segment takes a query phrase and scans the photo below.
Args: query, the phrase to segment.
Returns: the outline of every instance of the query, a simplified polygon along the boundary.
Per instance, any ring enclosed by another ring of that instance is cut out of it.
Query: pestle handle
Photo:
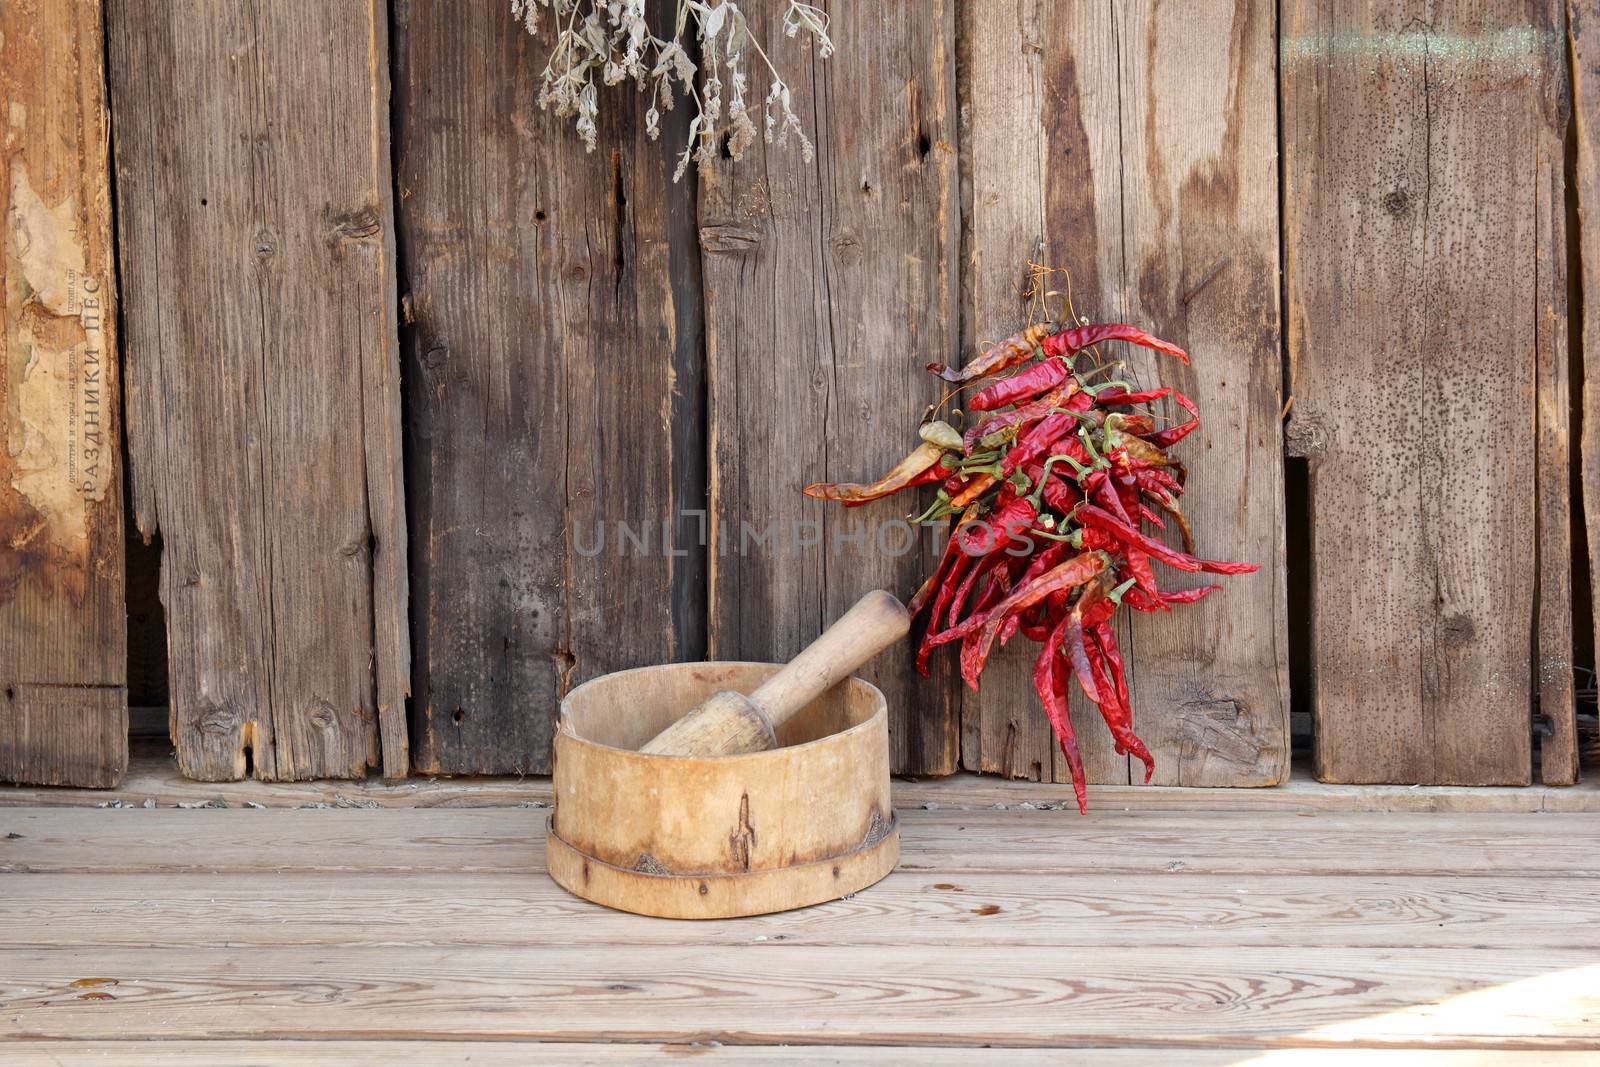
[[[883,589],[868,593],[818,638],[747,697],[731,692],[717,693],[654,737],[640,751],[651,754],[703,757],[761,751],[776,746],[775,729],[808,704],[909,632],[910,615],[898,599]]]
[[[865,594],[838,620],[749,696],[774,727],[780,726],[800,710],[907,634],[911,622],[906,608],[891,593],[880,589]]]

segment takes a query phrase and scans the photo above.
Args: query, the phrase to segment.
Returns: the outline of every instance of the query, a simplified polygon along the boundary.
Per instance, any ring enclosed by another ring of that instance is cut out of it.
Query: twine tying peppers
[[[1154,771],[1154,757],[1134,731],[1124,661],[1111,620],[1121,604],[1146,613],[1200,600],[1220,585],[1170,592],[1159,588],[1152,560],[1188,573],[1238,574],[1256,571],[1257,565],[1198,558],[1190,525],[1179,504],[1188,472],[1166,452],[1201,424],[1197,405],[1174,388],[1135,391],[1123,381],[1090,382],[1116,364],[1078,368],[1077,356],[1104,341],[1125,341],[1189,362],[1184,350],[1128,324],[1092,324],[1058,330],[1038,323],[997,344],[960,370],[932,363],[928,370],[961,387],[998,376],[970,397],[968,407],[980,415],[964,433],[945,421],[927,421],[920,428],[921,443],[886,475],[871,484],[833,483],[806,485],[805,494],[855,507],[917,485],[939,483],[936,499],[914,522],[925,523],[957,517],[937,567],[908,603],[913,616],[930,611],[915,662],[924,675],[933,649],[958,642],[961,676],[974,690],[991,651],[1019,632],[1042,645],[1031,674],[1034,686],[1070,769],[1080,812],[1086,811],[1086,777],[1067,707],[1067,679],[1072,676],[1103,717],[1120,755],[1131,753],[1144,763],[1146,782]],[[1150,405],[1168,399],[1190,416],[1182,424],[1160,429]],[[1170,519],[1182,541],[1182,552],[1143,532],[1141,522],[1164,531]]]

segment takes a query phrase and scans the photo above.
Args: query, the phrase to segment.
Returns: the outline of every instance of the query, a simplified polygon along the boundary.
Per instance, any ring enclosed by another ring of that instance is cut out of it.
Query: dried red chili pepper
[[[1221,585],[1212,584],[1191,589],[1173,592],[1164,592],[1160,594],[1161,600],[1168,604],[1185,604],[1197,602],[1205,597],[1210,593],[1221,589]]]
[[[1058,386],[1071,374],[1071,365],[1064,359],[1050,358],[1026,370],[988,386],[968,399],[968,408],[983,411],[992,410],[1033,398]]]
[[[1011,612],[1024,610],[1058,590],[1074,588],[1090,581],[1106,567],[1106,556],[1101,552],[1084,552],[1038,576],[1025,585],[1020,585],[1003,600],[988,610],[972,612],[967,619],[950,627],[936,637],[936,644],[942,644],[963,638],[968,634],[979,631],[993,621]]]
[[[924,583],[907,603],[907,610],[910,617],[915,618],[937,589],[945,574],[960,552],[959,533],[968,520],[965,516],[951,532],[941,553],[940,560]]]
[[[1001,476],[1007,477],[1016,470],[1041,458],[1062,438],[1074,430],[1078,423],[1072,414],[1059,411],[1048,416],[1033,427],[1008,453],[1000,465]]]
[[[1068,765],[1080,813],[1086,815],[1087,805],[1086,778],[1068,708],[1066,681],[1063,671],[1065,657],[1061,649],[1068,621],[1064,615],[1049,631],[1040,650],[1032,672],[1033,684]]]
[[[912,485],[917,477],[938,466],[945,450],[930,442],[923,442],[880,479],[870,484],[848,483],[815,483],[804,487],[803,493],[814,498],[830,500],[864,502],[884,497]]]
[[[1177,390],[1172,390],[1172,399],[1191,413],[1191,419],[1183,424],[1143,436],[1144,440],[1157,448],[1163,449],[1170,448],[1200,426],[1200,416],[1198,408],[1193,401]]]
[[[1043,324],[1035,324],[997,343],[984,351],[977,359],[957,370],[941,363],[929,363],[926,368],[949,383],[961,383],[991,374],[1031,358],[1035,349],[1048,333],[1048,327]]]
[[[1125,341],[1175,357],[1185,364],[1189,363],[1188,354],[1181,348],[1133,326],[1124,324],[1092,324],[1065,330],[1043,339],[1041,346],[1046,356],[1064,355],[1069,356],[1098,343],[1116,340]]]
[[[1114,515],[1090,504],[1084,504],[1076,512],[1081,521],[1102,528],[1118,538],[1125,544],[1142,549],[1163,562],[1178,569],[1190,572],[1206,571],[1210,573],[1227,574],[1252,573],[1260,568],[1257,564],[1199,559],[1174,550],[1160,542],[1148,537]]]
[[[962,488],[960,492],[951,498],[949,505],[952,509],[958,510],[966,507],[995,485],[998,480],[993,473],[983,473],[973,478]]]
[[[948,474],[948,470],[941,462],[937,462],[919,474],[913,477],[902,486],[889,492],[858,499],[843,499],[843,506],[848,508],[861,507],[875,500],[907,488],[944,481]]]
[[[946,451],[935,463],[838,494],[852,507],[884,490],[941,482],[940,492],[919,522],[959,512],[962,517],[932,574],[912,598],[913,609],[931,608],[916,659],[924,674],[932,648],[958,641],[961,676],[974,687],[994,646],[1020,632],[1045,645],[1034,662],[1033,683],[1069,765],[1081,810],[1086,804],[1081,762],[1067,710],[1068,677],[1075,676],[1110,728],[1118,750],[1143,759],[1148,779],[1154,764],[1135,731],[1126,668],[1111,619],[1122,604],[1140,612],[1158,612],[1201,599],[1216,586],[1166,593],[1158,588],[1154,559],[1187,572],[1244,573],[1256,567],[1198,558],[1189,524],[1179,504],[1188,470],[1166,451],[1200,424],[1193,401],[1171,388],[1135,389],[1125,381],[1084,384],[1120,364],[1104,364],[1080,373],[1071,364],[1073,353],[1103,341],[1123,340],[1188,360],[1182,349],[1128,325],[1096,324],[1057,331],[1035,325],[992,347],[959,372],[933,365],[949,381],[968,382],[993,374],[965,405],[982,414],[963,432],[927,413],[919,430],[925,441]],[[1187,423],[1156,431],[1153,404],[1166,399],[1191,415]],[[1183,540],[1182,552],[1145,533],[1145,523],[1160,530],[1174,523]]]
[[[970,562],[970,558],[963,553],[957,552],[940,581],[916,657],[916,668],[921,675],[925,676],[929,674],[928,662],[932,652],[936,646],[933,641],[940,629],[939,618],[955,596]]]
[[[1102,391],[1096,395],[1097,403],[1103,406],[1133,406],[1150,403],[1164,398],[1171,393],[1171,388],[1161,388],[1157,389],[1134,392],[1116,389]]]
[[[1145,764],[1145,782],[1149,782],[1154,770],[1154,760],[1147,747],[1133,730],[1131,705],[1125,679],[1124,663],[1117,644],[1113,628],[1106,622],[1093,628],[1093,637],[1105,662],[1110,669],[1110,678],[1115,699],[1115,723],[1108,717],[1106,721],[1118,745],[1118,752],[1130,752]],[[1101,705],[1103,719],[1106,708]]]
[[[1026,609],[1053,593],[1090,583],[1105,567],[1104,556],[1098,553],[1085,553],[1055,567],[1024,586],[1020,586],[987,612],[971,654],[963,648],[963,675],[973,689],[977,689],[976,680],[1007,615]],[[970,676],[967,665],[971,661]]]

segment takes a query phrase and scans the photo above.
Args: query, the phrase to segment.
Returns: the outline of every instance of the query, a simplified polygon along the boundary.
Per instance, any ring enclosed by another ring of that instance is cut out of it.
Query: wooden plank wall
[[[404,701],[409,659],[389,149],[387,10],[381,5],[309,5],[267,0],[253,9],[171,0],[115,0],[110,9],[111,90],[114,116],[133,511],[142,534],[163,536],[162,586],[169,636],[172,733],[182,771],[199,779],[350,777],[381,765],[390,776],[407,773]]]
[[[1530,694],[1547,664],[1546,706],[1571,706],[1571,650],[1566,490],[1565,255],[1562,146],[1567,98],[1558,3],[1424,4],[1298,0],[1285,6],[1282,31],[1286,280],[1293,411],[1288,439],[1311,466],[1317,775],[1328,781],[1517,784],[1530,779]]]
[[[444,0],[396,0],[399,223],[404,256],[417,673],[412,715],[417,769],[429,773],[544,773],[558,699],[576,682],[625,667],[700,657],[704,654],[703,561],[695,541],[702,522],[686,514],[664,546],[663,520],[704,506],[701,305],[692,184],[672,184],[674,154],[684,138],[685,108],[668,114],[660,141],[648,140],[641,121],[649,98],[618,91],[603,109],[598,151],[586,154],[567,121],[537,110],[538,76],[550,41],[531,38],[500,4],[461,6]]]
[[[806,482],[872,480],[916,446],[917,419],[940,392],[923,364],[954,361],[957,351],[954,4],[898,3],[837,5],[832,31],[853,44],[821,63],[790,47],[779,58],[817,148],[811,162],[795,147],[754,146],[744,162],[722,161],[702,182],[699,208],[705,284],[713,545],[709,562],[710,655],[720,659],[786,660],[871,587],[887,587],[907,597],[936,558],[934,539],[892,526],[910,505],[899,499],[851,512],[800,495]],[[946,657],[928,680],[915,673],[911,644],[902,643],[861,672],[884,690],[891,709],[893,766],[906,771],[949,773],[957,768],[959,691]],[[763,5],[751,27],[760,40],[780,41],[779,5]],[[751,96],[764,99],[767,84],[757,75]]]
[[[914,419],[937,392],[922,364],[955,360],[1023,323],[1029,261],[1068,269],[1076,314],[1144,323],[1195,353],[1189,368],[1126,352],[1132,376],[1195,395],[1208,420],[1183,446],[1202,551],[1265,565],[1196,609],[1128,622],[1136,719],[1166,784],[1262,786],[1284,778],[1289,748],[1282,447],[1311,472],[1313,660],[1319,774],[1340,781],[1527,782],[1536,704],[1545,782],[1575,777],[1568,286],[1590,282],[1576,330],[1596,364],[1595,36],[1581,5],[1553,0],[1229,0],[1210,11],[1131,0],[1095,5],[989,0],[829,5],[839,52],[824,63],[783,36],[767,3],[746,12],[786,76],[817,154],[764,146],[671,183],[689,115],[679,107],[651,142],[636,93],[606,90],[595,152],[535,103],[548,39],[530,38],[501,4],[262,2],[253,13],[191,0],[107,0],[133,515],[142,534],[161,538],[175,742],[184,773],[204,779],[404,774],[544,772],[556,703],[573,684],[613,669],[674,659],[787,657],[869,586],[909,591],[934,557],[934,537],[885,552],[901,502],[847,513],[801,497],[804,482],[871,477],[911,447]],[[66,657],[44,673],[94,698],[68,715],[51,687],[47,720],[97,740],[81,776],[114,777],[123,715],[117,477],[82,514],[67,597],[18,551],[15,475],[0,480],[0,622]],[[890,696],[896,770],[1066,777],[1018,655],[998,659],[977,696],[960,691],[946,660],[924,681],[902,648],[869,669]],[[70,100],[41,148],[38,123],[3,115],[12,199],[16,160],[51,155],[57,197],[76,197],[86,268],[108,296],[96,5],[50,5],[53,34],[5,33],[7,100]],[[1082,702],[1073,708],[1092,779],[1126,783],[1133,774]],[[1572,92],[1588,103],[1574,126],[1583,277],[1568,279],[1566,132]],[[5,738],[33,737],[26,685],[8,683],[0,715],[0,776],[23,776]],[[1589,547],[1600,552],[1600,417],[1583,394]],[[0,16],[31,27],[45,6],[14,0]],[[8,220],[6,340],[17,330]],[[16,75],[41,64],[60,88]],[[0,679],[21,678],[7,642]]]
[[[127,712],[122,540],[123,524],[116,344],[116,312],[102,15],[98,0],[0,3],[0,319],[0,780],[104,787],[118,782],[127,763]]]

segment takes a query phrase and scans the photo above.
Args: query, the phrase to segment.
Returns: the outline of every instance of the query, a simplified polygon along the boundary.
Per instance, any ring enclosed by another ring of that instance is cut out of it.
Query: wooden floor
[[[900,870],[857,897],[783,916],[686,924],[611,913],[564,894],[543,873],[543,810],[527,797],[510,807],[249,808],[236,800],[228,809],[0,807],[0,1064],[480,1064],[668,1062],[1019,1065],[1074,1062],[1126,1065],[1600,1063],[1600,816],[1583,811],[1342,811],[1314,789],[1256,792],[1228,793],[1229,810],[1196,810],[1193,790],[1180,811],[1130,807],[1100,790],[1090,817],[1052,808],[1039,786],[1020,794],[969,780],[897,786],[904,845]]]

